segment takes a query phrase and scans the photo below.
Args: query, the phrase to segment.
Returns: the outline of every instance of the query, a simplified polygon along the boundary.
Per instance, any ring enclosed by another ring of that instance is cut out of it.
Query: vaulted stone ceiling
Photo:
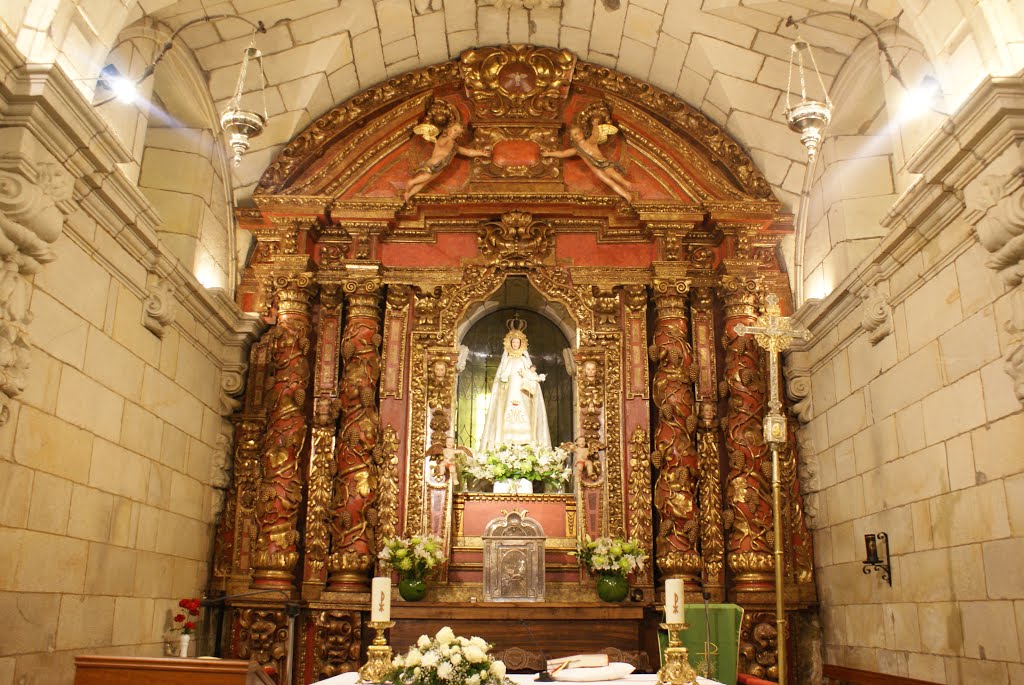
[[[728,0],[563,0],[548,8],[528,10],[497,6],[488,0],[316,0],[238,0],[226,3],[143,0],[126,19],[126,24],[149,18],[175,28],[202,14],[237,13],[266,25],[268,32],[256,39],[265,56],[270,124],[234,175],[238,203],[245,203],[261,173],[284,144],[319,115],[365,88],[397,74],[456,57],[468,47],[501,43],[528,43],[569,48],[583,59],[611,67],[672,92],[702,110],[745,145],[782,200],[794,210],[803,177],[805,153],[796,136],[787,130],[782,116],[790,46],[797,30],[785,26],[787,16],[838,8],[823,1],[740,3]],[[181,35],[207,73],[212,98],[220,110],[232,95],[242,51],[249,42],[251,29],[242,21],[226,19],[187,28]],[[868,30],[844,17],[830,16],[813,19],[799,31],[814,47],[823,76],[830,83]],[[900,11],[894,2],[863,2],[857,14],[877,24]]]

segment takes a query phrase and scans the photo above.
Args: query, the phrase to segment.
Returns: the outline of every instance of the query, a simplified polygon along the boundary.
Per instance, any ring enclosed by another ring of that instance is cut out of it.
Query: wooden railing
[[[822,667],[826,685],[937,685],[936,683],[905,677],[867,671],[834,665],[827,664]],[[746,674],[740,674],[737,681],[739,685],[779,685],[772,681],[768,681]]]
[[[824,664],[823,673],[826,683],[833,685],[840,685],[845,683],[851,685],[938,685],[930,681],[926,681],[905,677],[862,670],[829,664]]]

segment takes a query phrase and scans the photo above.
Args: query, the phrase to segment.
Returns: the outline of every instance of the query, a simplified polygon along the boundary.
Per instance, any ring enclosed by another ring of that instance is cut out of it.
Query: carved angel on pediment
[[[635,187],[625,176],[625,170],[620,164],[607,159],[600,148],[610,137],[616,135],[620,130],[612,123],[611,109],[607,103],[599,102],[587,107],[578,114],[569,129],[570,147],[559,151],[543,151],[542,157],[566,158],[579,156],[600,180],[628,202],[632,201]]]
[[[453,107],[444,102],[434,102],[428,110],[425,120],[413,128],[413,133],[434,144],[432,154],[415,169],[416,174],[408,182],[403,198],[406,202],[427,185],[446,169],[457,154],[461,154],[467,157],[490,157],[491,151],[466,147],[460,144],[467,127],[460,121]]]

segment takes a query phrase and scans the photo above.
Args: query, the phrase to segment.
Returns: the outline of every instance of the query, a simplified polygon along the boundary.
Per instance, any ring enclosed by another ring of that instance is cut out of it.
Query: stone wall
[[[826,662],[952,684],[1024,682],[1024,578],[1019,565],[1024,556],[1024,463],[1019,454],[1024,431],[1023,393],[1013,388],[1023,377],[1009,362],[1020,358],[1020,279],[1003,279],[989,264],[989,254],[1023,230],[1020,142],[1024,94],[1018,78],[988,80],[908,164],[919,178],[897,201],[882,224],[889,230],[877,248],[823,303],[807,303],[798,314],[816,335],[813,342],[788,357],[788,376],[811,382],[812,419],[801,429],[808,497],[826,644]],[[893,556],[891,589],[877,574],[863,575],[864,533],[887,532]]]
[[[206,291],[158,238],[159,215],[119,167],[131,158],[59,69],[25,65],[13,46],[0,36],[0,110],[5,112],[0,140],[0,547],[0,683],[71,683],[76,652],[160,655],[178,599],[200,595],[207,582],[213,524],[225,479],[230,392],[238,392],[246,348],[260,324],[240,314],[225,291]]]

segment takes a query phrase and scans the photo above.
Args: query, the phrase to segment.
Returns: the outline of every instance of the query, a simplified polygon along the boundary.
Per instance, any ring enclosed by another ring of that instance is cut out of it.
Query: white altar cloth
[[[657,682],[657,674],[632,674],[616,680],[600,681],[601,685],[655,685]],[[507,677],[516,685],[529,685],[537,678],[537,674],[508,674]],[[696,682],[702,685],[723,685],[722,683],[698,676]]]
[[[601,682],[607,685],[655,685],[657,681],[657,674],[632,674],[621,679]],[[320,681],[314,685],[355,685],[359,679],[359,673],[351,672]],[[537,674],[508,674],[508,678],[516,685],[529,685],[537,678]],[[698,676],[697,683],[701,685],[723,685],[718,682]]]

